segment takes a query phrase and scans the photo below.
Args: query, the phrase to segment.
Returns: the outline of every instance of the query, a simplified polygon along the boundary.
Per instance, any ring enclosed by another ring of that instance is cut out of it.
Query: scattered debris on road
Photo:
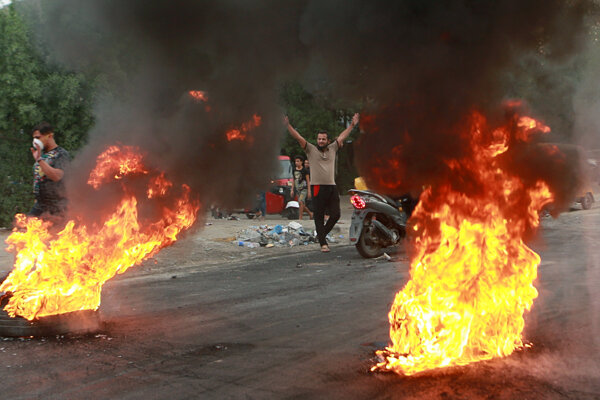
[[[279,225],[271,226],[265,225],[248,227],[237,234],[235,239],[230,242],[236,245],[250,248],[265,247],[269,248],[274,247],[290,247],[302,245],[306,245],[317,242],[316,233],[314,230],[306,229],[298,222],[292,221],[286,226]],[[328,242],[335,244],[336,240],[331,234],[327,236]]]

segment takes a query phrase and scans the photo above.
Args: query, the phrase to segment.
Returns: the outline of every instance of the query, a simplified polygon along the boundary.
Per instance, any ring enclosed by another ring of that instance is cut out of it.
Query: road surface
[[[408,377],[370,372],[374,350],[388,341],[387,313],[395,294],[408,280],[408,258],[402,248],[393,254],[394,262],[361,259],[352,245],[336,246],[330,254],[320,254],[314,246],[300,252],[260,256],[254,259],[206,265],[200,260],[190,264],[194,240],[184,239],[150,268],[132,269],[105,285],[100,313],[103,324],[102,332],[84,336],[0,340],[0,378],[2,382],[2,399],[49,399],[354,399],[600,399],[600,208],[563,214],[558,220],[544,219],[540,235],[531,245],[542,257],[537,284],[540,294],[526,320],[526,339],[534,343],[532,348],[501,359]]]

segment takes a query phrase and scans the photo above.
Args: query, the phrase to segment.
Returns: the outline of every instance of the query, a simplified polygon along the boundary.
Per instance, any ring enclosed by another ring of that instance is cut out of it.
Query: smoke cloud
[[[149,153],[148,159],[177,181],[186,183],[207,202],[232,207],[247,203],[256,191],[265,187],[274,168],[283,131],[278,96],[278,85],[289,79],[300,79],[309,90],[342,102],[365,104],[362,128],[367,131],[355,150],[359,170],[371,187],[397,195],[449,177],[445,160],[462,156],[466,145],[459,135],[468,114],[475,108],[493,120],[502,119],[501,102],[513,96],[530,100],[531,114],[553,128],[548,141],[572,140],[572,123],[556,117],[557,108],[568,114],[574,87],[563,82],[561,66],[568,65],[586,40],[585,19],[594,9],[592,1],[535,0],[473,1],[324,1],[298,0],[282,2],[229,0],[216,2],[191,0],[161,1],[97,1],[58,0],[37,3],[46,10],[47,23],[37,28],[56,60],[75,68],[94,66],[119,83],[123,95],[98,101],[97,122],[87,148],[77,157],[75,170],[82,175],[69,180],[74,204],[90,202],[83,183],[96,155],[114,141],[141,146]],[[252,130],[253,142],[226,142],[224,132],[253,118],[254,113],[261,116],[262,125]],[[574,190],[570,181],[578,174],[575,170],[550,178],[564,203]],[[186,93],[190,90],[206,91],[209,103],[196,102]],[[126,54],[116,71],[115,54]],[[540,174],[549,159],[536,160]]]
[[[182,0],[173,2],[151,1],[90,1],[61,0],[39,4],[50,23],[37,28],[42,42],[52,49],[51,54],[55,60],[74,68],[97,68],[110,85],[119,85],[118,95],[99,99],[96,110],[97,122],[90,136],[89,144],[76,157],[68,183],[72,211],[101,210],[110,193],[99,195],[85,183],[98,154],[111,144],[119,143],[142,147],[151,166],[165,171],[170,180],[189,185],[204,205],[215,203],[224,208],[253,205],[256,192],[266,188],[276,167],[280,139],[283,133],[282,112],[278,104],[278,88],[281,80],[299,68],[298,60],[303,58],[304,48],[299,40],[298,21],[302,2],[287,2],[283,11],[270,2],[249,3],[242,1],[212,2]],[[226,132],[255,121],[256,115],[261,123],[247,132],[249,140],[227,140]],[[207,101],[195,99],[188,93],[193,90],[205,92]]]

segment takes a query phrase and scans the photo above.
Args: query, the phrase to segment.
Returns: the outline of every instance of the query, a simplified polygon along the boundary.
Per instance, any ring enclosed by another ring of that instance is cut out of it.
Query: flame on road
[[[467,193],[458,190],[451,183],[425,189],[411,219],[415,247],[410,269],[410,280],[396,296],[389,315],[391,346],[377,352],[381,361],[371,370],[392,371],[406,376],[427,370],[470,363],[508,355],[523,346],[524,312],[530,309],[538,293],[533,285],[541,258],[524,244],[523,238],[527,231],[540,225],[538,212],[554,198],[545,182],[539,181],[527,185],[518,177],[503,170],[500,158],[508,149],[512,140],[528,141],[532,130],[547,132],[549,128],[528,117],[516,117],[500,128],[490,128],[482,115],[474,111],[469,123],[470,152],[464,159],[448,160],[447,165],[472,189]]]
[[[16,254],[16,260],[12,272],[0,286],[0,290],[10,295],[5,309],[10,316],[21,316],[29,320],[45,316],[81,310],[95,310],[100,306],[102,285],[109,279],[157,253],[160,249],[175,242],[180,232],[190,227],[196,219],[200,206],[190,195],[190,188],[184,185],[176,191],[161,171],[154,171],[144,166],[142,153],[137,148],[126,146],[111,146],[98,157],[96,166],[90,174],[88,184],[97,189],[108,182],[121,182],[123,196],[111,214],[105,216],[102,224],[87,226],[70,219],[59,233],[55,233],[51,222],[19,214],[15,217],[16,227],[7,239],[8,249]],[[147,198],[137,199],[129,190],[123,181],[127,176],[149,178]],[[150,197],[159,202],[160,216],[150,220],[138,216],[138,202],[148,202]]]

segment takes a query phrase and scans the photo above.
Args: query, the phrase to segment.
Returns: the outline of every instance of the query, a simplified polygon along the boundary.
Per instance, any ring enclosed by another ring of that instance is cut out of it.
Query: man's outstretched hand
[[[350,123],[354,126],[353,127],[358,125],[359,121],[359,113],[355,113],[352,118],[352,122]]]
[[[301,147],[304,149],[306,145],[306,140],[293,128],[289,122],[289,118],[286,114],[283,118],[283,121],[288,131],[293,138],[297,140]]]

